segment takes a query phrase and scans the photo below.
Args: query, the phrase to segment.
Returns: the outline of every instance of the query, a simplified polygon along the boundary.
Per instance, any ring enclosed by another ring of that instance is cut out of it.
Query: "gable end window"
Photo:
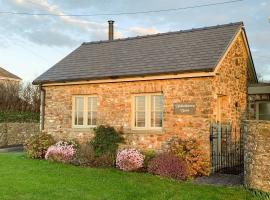
[[[160,94],[144,94],[142,95],[138,95],[134,96],[134,105],[133,118],[132,125],[133,123],[133,128],[138,129],[161,129],[163,126],[163,96]]]
[[[72,107],[73,113],[72,117],[73,115],[72,123],[73,127],[79,128],[90,127],[95,127],[97,124],[97,97],[93,96],[74,96],[73,99],[73,109]]]

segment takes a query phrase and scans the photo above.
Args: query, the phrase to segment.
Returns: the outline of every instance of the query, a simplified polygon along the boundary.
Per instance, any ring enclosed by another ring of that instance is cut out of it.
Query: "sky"
[[[265,80],[270,81],[270,0],[244,0],[228,4],[165,12],[130,15],[103,15],[83,17],[71,16],[51,16],[21,15],[1,14],[1,12],[11,12],[44,13],[60,15],[67,14],[93,14],[116,13],[156,10],[197,6],[199,5],[224,2],[225,0],[126,0],[24,0],[0,0],[0,66],[19,76],[25,81],[32,81],[38,76],[54,65],[84,42],[103,40],[107,40],[107,32],[108,28],[107,21],[111,19],[115,21],[115,38],[133,37],[134,36],[189,29],[241,21],[244,22],[256,70]]]

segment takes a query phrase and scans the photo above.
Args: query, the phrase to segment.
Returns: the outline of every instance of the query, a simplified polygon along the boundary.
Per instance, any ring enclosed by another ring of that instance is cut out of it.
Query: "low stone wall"
[[[19,145],[25,143],[25,141],[33,135],[39,133],[39,124],[37,123],[0,123],[0,147],[15,145]]]
[[[262,190],[263,191],[270,192],[270,122],[264,121],[257,121],[247,121],[247,131],[245,139],[245,179],[245,184],[249,187],[256,189]]]

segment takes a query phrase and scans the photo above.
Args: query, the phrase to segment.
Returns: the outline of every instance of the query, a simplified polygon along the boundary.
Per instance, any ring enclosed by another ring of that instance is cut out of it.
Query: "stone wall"
[[[89,140],[92,135],[90,129],[81,129],[72,127],[72,96],[77,95],[94,95],[98,97],[98,124],[107,124],[123,130],[128,141],[128,144],[142,148],[160,148],[162,144],[176,135],[180,137],[195,137],[203,139],[207,149],[209,149],[209,128],[213,109],[212,102],[214,101],[212,93],[213,89],[211,84],[213,77],[205,78],[176,79],[166,80],[158,80],[134,82],[111,83],[101,84],[93,84],[62,86],[55,86],[45,87],[46,92],[45,109],[45,131],[59,138],[76,138],[82,141]],[[132,130],[131,126],[132,110],[132,102],[135,94],[143,94],[146,93],[162,93],[164,97],[164,124],[163,129],[159,131],[143,130]],[[196,111],[194,115],[178,115],[173,113],[173,104],[183,102],[196,102]]]
[[[270,192],[270,121],[257,121],[248,121],[247,123],[248,127],[245,140],[245,184],[250,187],[268,192]]]
[[[226,123],[232,123],[232,127],[236,127],[240,125],[242,120],[247,118],[247,110],[248,88],[248,79],[249,81],[248,72],[248,65],[250,65],[247,52],[245,46],[244,40],[242,36],[239,36],[234,43],[232,49],[228,53],[225,59],[221,64],[217,74],[214,81],[215,98],[221,98],[221,122]],[[216,111],[214,114],[217,119]],[[215,105],[217,108],[217,100]]]
[[[0,147],[8,146],[13,145],[18,145],[22,144],[31,136],[39,133],[39,124],[37,123],[0,123]]]

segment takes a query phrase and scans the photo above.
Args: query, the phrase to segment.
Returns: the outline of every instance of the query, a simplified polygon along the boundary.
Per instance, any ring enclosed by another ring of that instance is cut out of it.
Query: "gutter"
[[[39,84],[41,84],[45,87],[50,86],[71,85],[86,84],[107,83],[126,82],[143,81],[156,80],[173,79],[188,78],[205,77],[209,77],[214,76],[217,74],[213,72],[195,72],[193,73],[186,73],[176,74],[178,73],[173,74],[153,75],[143,76],[121,77],[114,77],[99,79],[85,80],[75,80],[77,79],[69,80],[62,80],[58,82],[51,82],[49,81],[40,83],[40,81]],[[33,82],[33,84],[38,84],[38,83],[38,82]]]

